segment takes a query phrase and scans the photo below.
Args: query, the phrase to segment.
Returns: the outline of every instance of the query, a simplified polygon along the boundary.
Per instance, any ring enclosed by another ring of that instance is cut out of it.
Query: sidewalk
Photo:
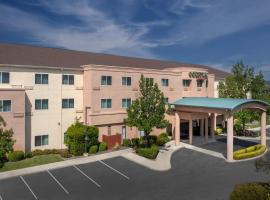
[[[64,161],[57,162],[48,164],[35,166],[31,167],[14,170],[0,173],[0,180],[23,175],[41,172],[54,169],[67,167],[70,166],[82,164],[94,162],[100,160],[102,160],[117,157],[132,152],[132,149],[123,149],[125,150],[120,150],[102,154],[79,158],[72,159]]]

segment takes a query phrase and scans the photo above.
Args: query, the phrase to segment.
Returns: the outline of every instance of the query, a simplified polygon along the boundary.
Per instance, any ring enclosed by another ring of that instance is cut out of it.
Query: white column
[[[211,138],[214,139],[215,139],[215,135],[216,125],[216,115],[213,113],[211,113]]]
[[[261,138],[261,143],[262,145],[266,145],[266,113],[264,110],[261,114],[261,129],[260,134],[261,132],[260,140]]]
[[[232,115],[227,118],[227,161],[233,161],[233,126],[234,124],[233,119],[233,115]]]
[[[189,118],[189,144],[192,144],[193,130],[192,118]]]
[[[180,117],[178,113],[176,111],[175,114],[175,145],[178,146],[180,142]]]
[[[208,118],[205,118],[205,141],[207,144],[208,140]]]

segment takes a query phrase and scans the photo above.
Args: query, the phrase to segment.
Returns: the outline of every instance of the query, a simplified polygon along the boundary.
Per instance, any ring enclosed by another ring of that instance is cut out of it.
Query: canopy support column
[[[233,161],[233,123],[234,125],[233,119],[233,115],[230,115],[227,119],[227,161]]]
[[[261,114],[261,128],[260,132],[261,136],[260,135],[261,143],[262,145],[266,145],[266,113],[264,110]]]
[[[175,112],[175,146],[178,146],[180,143],[180,118],[179,113]]]
[[[204,119],[200,119],[200,136],[203,136],[204,134]]]
[[[211,113],[211,138],[214,139],[215,139],[215,135],[216,125],[216,115],[213,113]]]
[[[205,118],[205,141],[207,144],[208,140],[208,118],[209,117]]]
[[[192,118],[190,118],[189,121],[189,144],[192,144],[193,130]]]

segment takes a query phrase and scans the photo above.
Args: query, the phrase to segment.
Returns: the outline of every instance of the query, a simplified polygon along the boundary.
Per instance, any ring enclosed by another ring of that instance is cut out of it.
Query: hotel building
[[[93,125],[99,128],[100,137],[106,135],[122,134],[122,138],[138,137],[144,133],[134,127],[127,127],[123,124],[123,120],[126,116],[126,109],[139,95],[139,81],[141,74],[148,78],[153,78],[163,92],[167,102],[173,102],[184,97],[218,97],[217,88],[218,82],[223,80],[229,74],[207,66],[174,62],[128,57],[96,53],[83,52],[61,49],[9,44],[0,44],[0,115],[6,120],[8,128],[14,129],[15,149],[28,151],[38,148],[65,148],[64,141],[64,134],[68,127],[77,119],[89,125]],[[175,116],[166,115],[171,124],[166,130],[153,130],[153,135],[165,131],[173,135],[174,129]]]

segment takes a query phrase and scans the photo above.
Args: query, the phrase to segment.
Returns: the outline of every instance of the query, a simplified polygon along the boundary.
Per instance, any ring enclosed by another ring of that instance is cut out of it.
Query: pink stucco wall
[[[0,114],[4,119],[7,124],[7,129],[12,128],[14,132],[13,138],[16,140],[14,147],[15,150],[25,150],[25,91],[21,89],[0,89],[0,99],[3,100],[11,100],[11,112],[0,112]]]

